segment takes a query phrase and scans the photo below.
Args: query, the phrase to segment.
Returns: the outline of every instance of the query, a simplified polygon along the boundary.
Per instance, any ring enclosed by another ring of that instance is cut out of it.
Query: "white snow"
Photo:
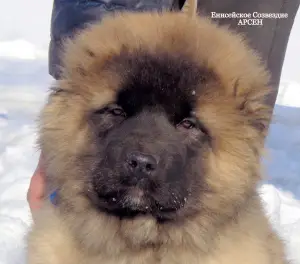
[[[48,87],[52,80],[48,75],[47,58],[49,35],[49,24],[52,5],[52,0],[39,1],[31,0],[24,1],[20,0],[8,1],[1,0],[0,19],[0,160],[0,264],[11,264],[24,263],[24,249],[25,245],[23,238],[31,222],[31,218],[26,200],[26,194],[30,178],[36,165],[39,152],[35,147],[35,127],[34,122],[40,109],[45,101]],[[298,12],[289,43],[284,65],[280,90],[278,97],[271,129],[266,144],[269,149],[269,156],[264,160],[268,177],[259,190],[265,203],[266,213],[270,216],[270,220],[274,227],[287,243],[287,251],[290,258],[300,264],[300,191],[300,78],[299,71],[300,51],[299,47],[300,39],[300,16]]]

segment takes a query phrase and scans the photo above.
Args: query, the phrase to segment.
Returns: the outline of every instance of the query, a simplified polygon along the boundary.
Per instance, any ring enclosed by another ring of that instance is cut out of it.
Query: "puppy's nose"
[[[158,163],[157,162],[157,161],[152,155],[146,154],[139,152],[132,152],[127,155],[127,161],[126,159],[127,166],[132,172],[137,173],[141,173],[141,172],[148,175],[153,174],[157,168]]]

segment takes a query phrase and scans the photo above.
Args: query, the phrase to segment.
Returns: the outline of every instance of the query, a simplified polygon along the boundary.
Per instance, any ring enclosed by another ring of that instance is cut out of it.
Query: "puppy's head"
[[[68,44],[64,60],[63,79],[58,82],[42,114],[40,144],[45,156],[47,175],[56,183],[61,204],[67,210],[78,213],[87,220],[92,213],[94,224],[98,215],[106,214],[118,219],[133,219],[142,215],[155,220],[158,224],[167,221],[179,221],[198,215],[212,215],[217,212],[220,216],[230,214],[252,194],[259,179],[259,160],[267,123],[270,116],[263,99],[267,92],[268,77],[256,56],[247,47],[242,38],[203,19],[191,19],[182,14],[165,13],[159,14],[125,14],[105,19],[98,25],[92,26]]]

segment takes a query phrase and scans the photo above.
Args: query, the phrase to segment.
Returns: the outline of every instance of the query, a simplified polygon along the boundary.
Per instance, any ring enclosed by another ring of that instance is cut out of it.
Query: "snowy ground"
[[[37,162],[38,153],[35,147],[35,133],[34,123],[37,113],[44,102],[48,85],[52,81],[47,74],[47,47],[49,39],[49,23],[52,1],[48,0],[40,1],[26,0],[5,1],[5,9],[1,3],[5,0],[1,0],[0,19],[0,139],[0,264],[11,264],[24,263],[24,243],[22,239],[27,229],[31,219],[26,201],[26,193],[30,178]],[[278,97],[274,118],[266,145],[270,149],[269,158],[265,161],[268,178],[261,188],[261,194],[266,204],[266,211],[270,216],[270,221],[286,241],[288,253],[291,259],[300,264],[300,253],[298,249],[300,245],[300,179],[300,76],[295,69],[299,69],[300,53],[299,45],[300,41],[300,14],[298,14],[290,40],[283,70],[280,93]],[[33,17],[31,8],[37,10]],[[15,16],[10,16],[12,11]],[[18,5],[18,9],[12,7]]]

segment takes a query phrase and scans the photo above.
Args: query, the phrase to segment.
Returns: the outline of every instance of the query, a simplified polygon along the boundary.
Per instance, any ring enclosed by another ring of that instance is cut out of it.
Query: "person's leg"
[[[51,39],[49,47],[49,73],[56,79],[60,79],[61,71],[61,54],[63,47],[62,43],[65,37],[73,37],[76,31],[85,27],[86,24],[92,23],[95,21],[100,21],[106,15],[112,14],[117,11],[132,11],[139,12],[137,11],[157,10],[159,11],[165,9],[167,10],[172,8],[173,2],[177,0],[132,0],[96,0],[98,1],[90,0],[81,1],[67,0],[54,0],[51,21]]]
[[[248,39],[251,45],[262,57],[271,73],[271,85],[273,90],[272,95],[268,98],[268,102],[273,108],[275,103],[278,91],[281,72],[290,33],[299,5],[299,0],[253,0],[249,1],[233,0],[198,0],[198,11],[210,17],[211,17],[211,12],[220,13],[230,13],[234,12],[239,13],[250,13],[253,19],[253,12],[262,13],[276,13],[274,14],[284,13],[288,13],[288,18],[275,19],[269,18],[263,19],[261,26],[257,25],[238,25],[239,19],[237,18],[211,18],[221,24],[229,24],[231,28],[244,34]]]

